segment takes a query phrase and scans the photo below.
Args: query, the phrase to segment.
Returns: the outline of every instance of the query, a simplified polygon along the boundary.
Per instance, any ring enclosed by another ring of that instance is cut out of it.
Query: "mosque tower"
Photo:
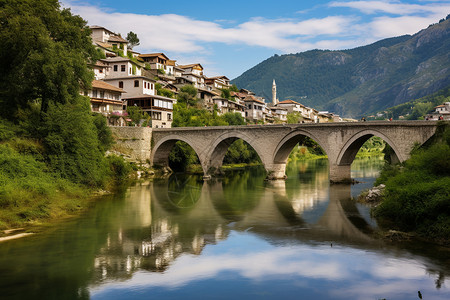
[[[276,105],[278,103],[276,95],[276,86],[275,79],[273,80],[272,91],[272,105]]]

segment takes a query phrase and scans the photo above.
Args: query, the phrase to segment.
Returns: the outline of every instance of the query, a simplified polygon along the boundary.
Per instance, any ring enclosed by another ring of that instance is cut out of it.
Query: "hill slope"
[[[271,101],[271,91],[273,78],[277,84],[277,95],[280,100],[291,99],[318,109],[329,110],[348,117],[356,117],[377,111],[403,103],[412,99],[423,97],[445,87],[450,84],[450,19],[447,20],[431,26],[413,35],[408,35],[382,40],[370,45],[342,51],[314,50],[295,54],[281,55],[276,55],[262,62],[235,79],[232,82],[241,88],[249,89]]]

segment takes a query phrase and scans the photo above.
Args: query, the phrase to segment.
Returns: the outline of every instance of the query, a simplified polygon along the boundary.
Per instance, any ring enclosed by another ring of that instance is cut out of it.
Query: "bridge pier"
[[[330,164],[329,169],[329,178],[330,182],[335,183],[345,183],[352,182],[351,175],[351,164],[341,165],[334,164]]]
[[[286,167],[286,163],[280,163],[278,164],[272,164],[268,167],[266,166],[267,175],[267,179],[269,180],[273,180],[286,179],[287,177],[285,173]]]

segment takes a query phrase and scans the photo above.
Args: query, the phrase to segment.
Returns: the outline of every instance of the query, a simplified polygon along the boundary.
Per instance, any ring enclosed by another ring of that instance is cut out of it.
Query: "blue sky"
[[[276,1],[262,0],[228,0],[220,1],[202,0],[198,1],[108,0],[61,0],[63,7],[69,7],[72,11],[87,20],[89,25],[100,25],[124,36],[130,31],[137,33],[141,44],[133,49],[142,53],[164,52],[169,58],[174,59],[180,64],[201,63],[207,76],[225,75],[231,79],[235,78],[253,66],[275,54],[297,53],[313,49],[328,49],[332,50],[347,49],[368,44],[384,38],[416,33],[450,14],[450,0],[375,0],[363,1],[341,0],[332,1],[319,0],[315,1],[281,0]]]

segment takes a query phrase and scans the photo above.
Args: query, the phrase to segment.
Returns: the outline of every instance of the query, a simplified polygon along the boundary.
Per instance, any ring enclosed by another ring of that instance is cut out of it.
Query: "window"
[[[151,89],[153,89],[153,84],[151,84]]]
[[[171,113],[168,113],[167,116],[167,120],[172,120],[172,118]]]
[[[161,120],[161,112],[152,112],[152,119],[157,120]]]
[[[114,65],[114,72],[117,72],[118,70],[118,65]]]
[[[97,90],[93,90],[92,93],[92,97],[96,98],[97,96]]]
[[[135,80],[134,83],[134,87],[139,87],[139,80]]]
[[[126,70],[126,65],[121,65],[121,72],[125,72]]]
[[[103,73],[103,69],[99,69],[99,73]]]
[[[119,81],[119,88],[122,88],[123,90],[123,81]]]
[[[100,91],[100,98],[104,98],[104,91]]]

